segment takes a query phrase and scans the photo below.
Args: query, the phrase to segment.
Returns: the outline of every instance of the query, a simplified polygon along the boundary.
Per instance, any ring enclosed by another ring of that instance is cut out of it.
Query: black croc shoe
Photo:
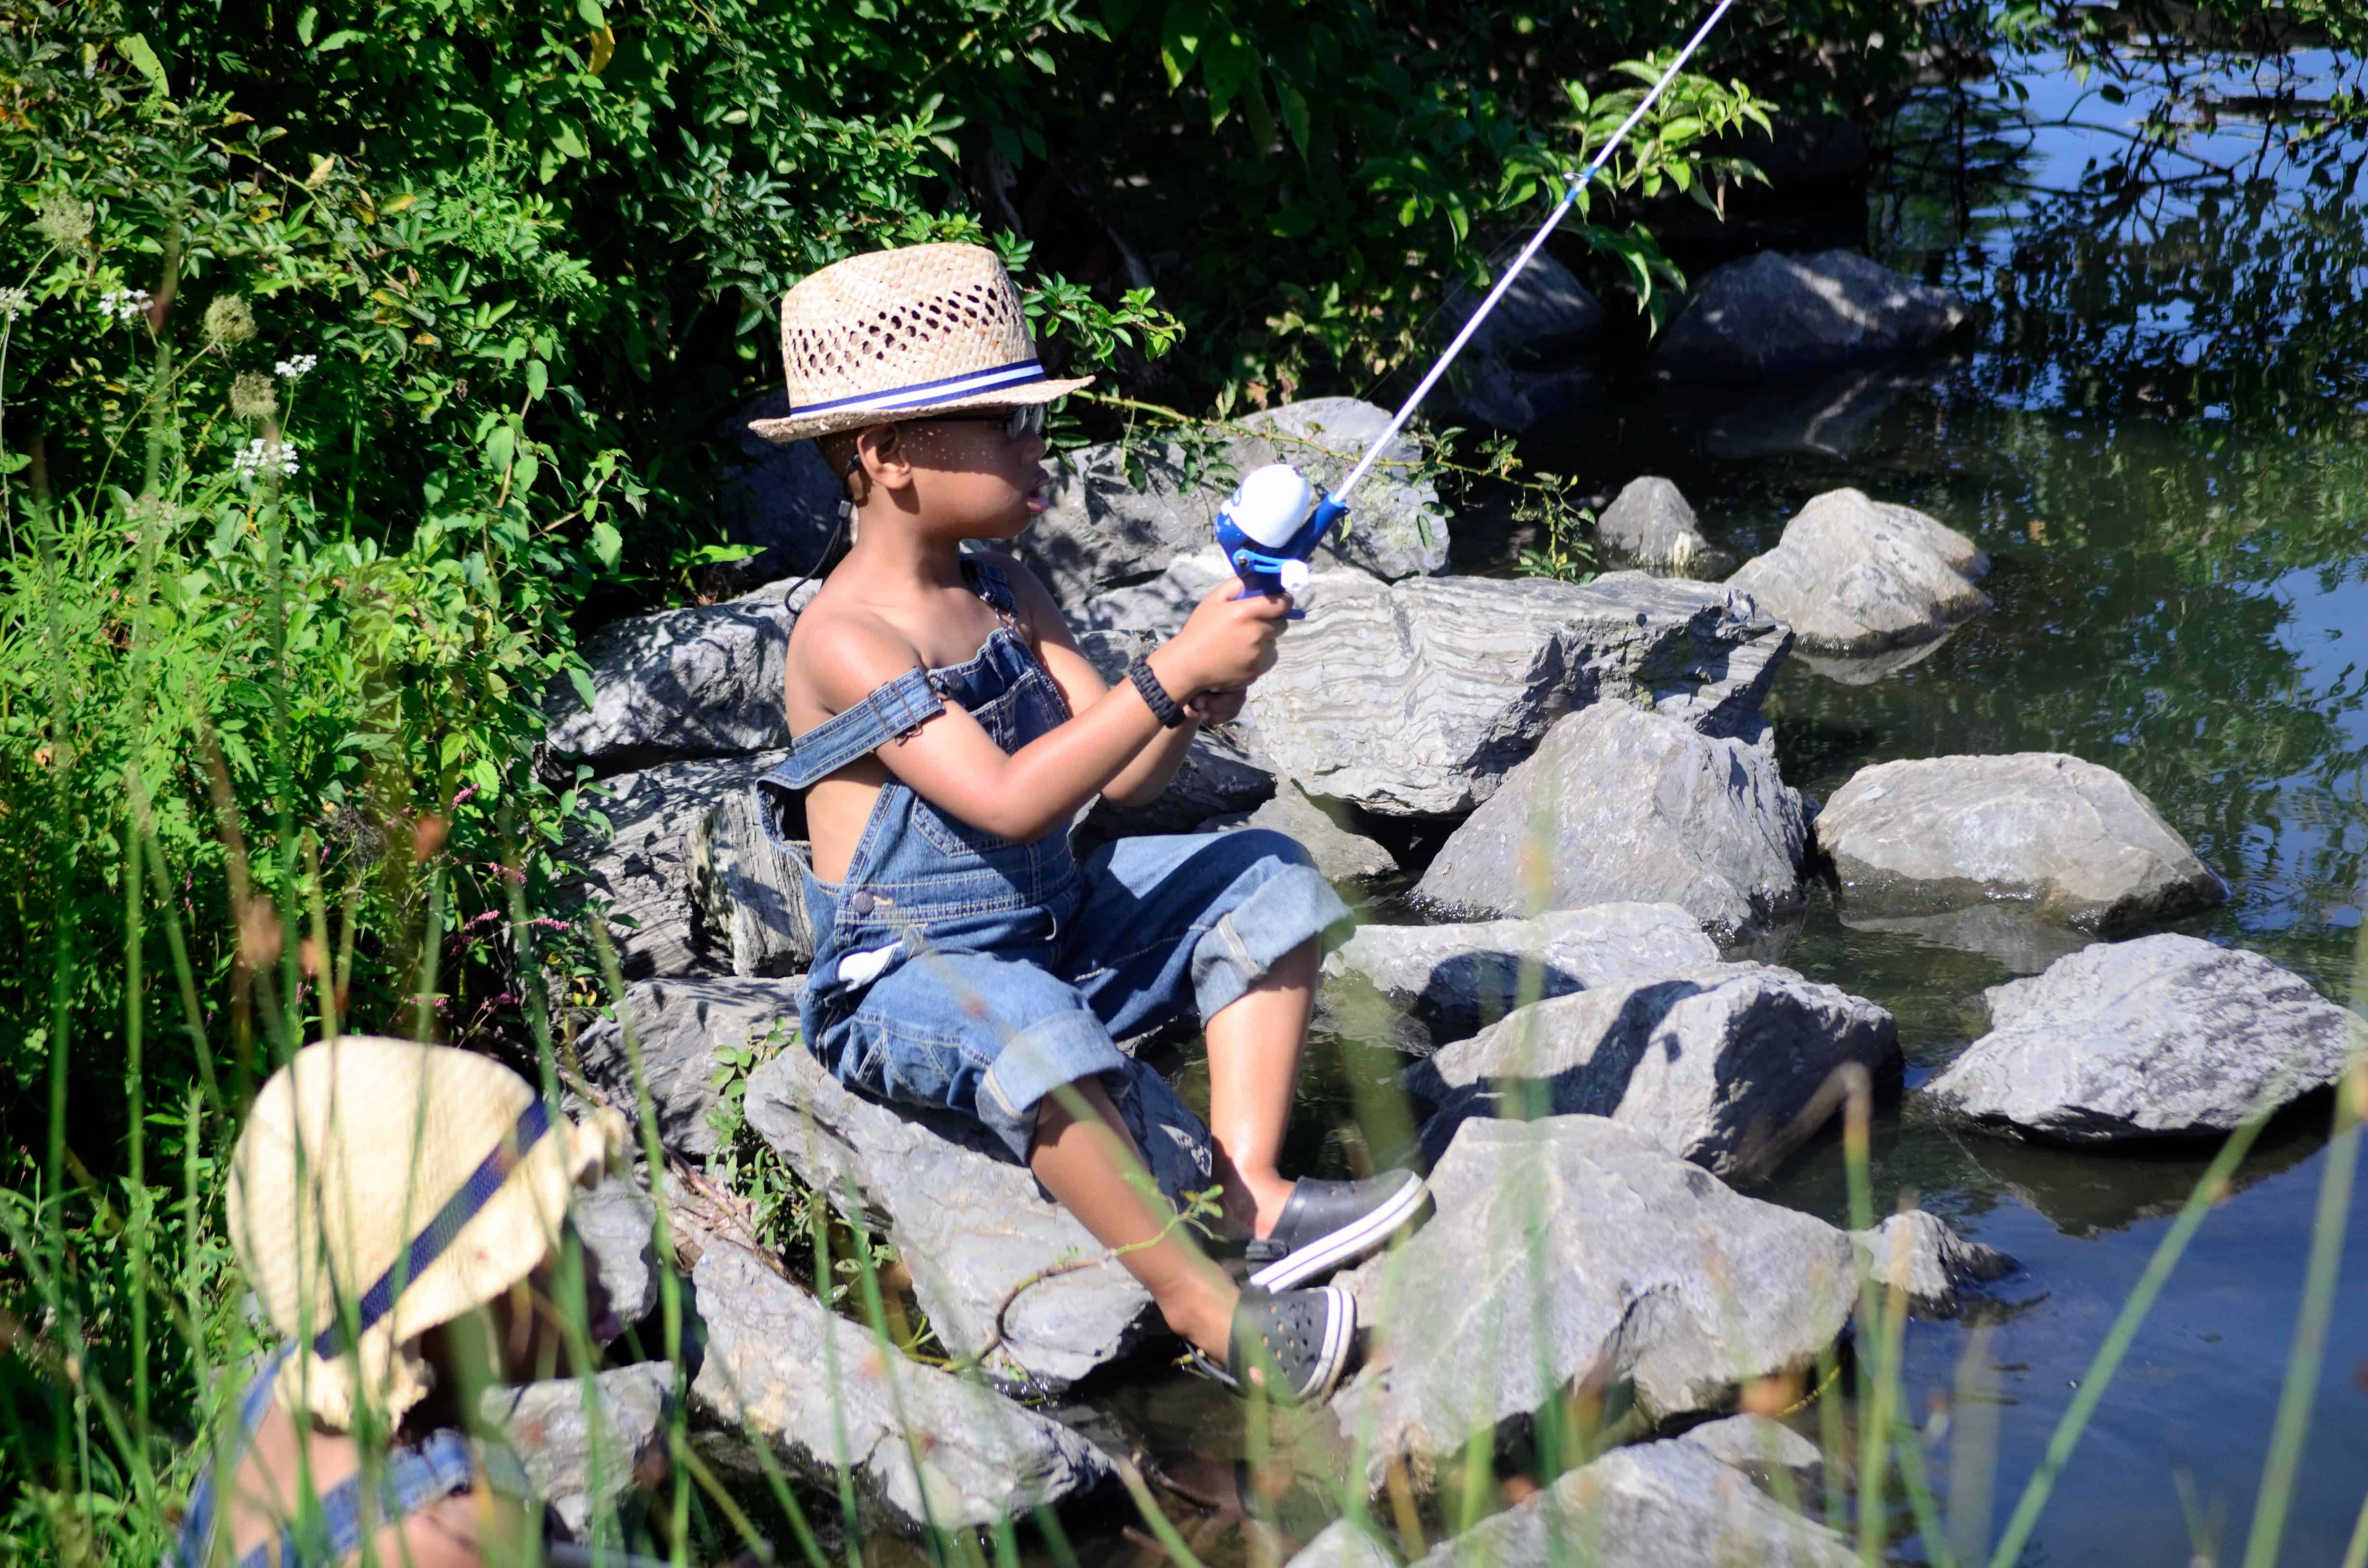
[[[1250,1266],[1249,1285],[1267,1290],[1282,1291],[1369,1256],[1429,1208],[1427,1183],[1410,1172],[1394,1172],[1360,1181],[1338,1182],[1300,1179],[1269,1236],[1247,1243],[1244,1253]]]
[[[1349,1365],[1358,1321],[1355,1301],[1343,1288],[1328,1287],[1270,1293],[1254,1289],[1242,1290],[1229,1331],[1227,1365],[1222,1368],[1195,1349],[1187,1360],[1190,1369],[1236,1392],[1246,1392],[1244,1369],[1255,1366],[1262,1369],[1262,1377],[1248,1388],[1286,1405],[1318,1401],[1329,1396]]]

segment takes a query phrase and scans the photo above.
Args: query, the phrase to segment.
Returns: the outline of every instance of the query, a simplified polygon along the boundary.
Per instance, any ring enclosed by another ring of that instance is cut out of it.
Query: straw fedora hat
[[[767,439],[784,443],[838,431],[958,412],[1010,408],[1046,403],[1089,384],[1093,378],[1051,380],[1037,358],[1017,290],[996,252],[977,244],[935,244],[872,253],[840,260],[806,277],[789,290],[781,304],[782,354],[790,408],[787,418],[752,420],[748,428]]]
[[[508,1290],[556,1247],[572,1187],[596,1171],[626,1131],[621,1118],[608,1110],[584,1128],[555,1112],[513,1071],[465,1051],[376,1037],[343,1036],[302,1049],[259,1090],[233,1153],[226,1199],[232,1244],[262,1307],[292,1346],[279,1376],[282,1399],[341,1431],[366,1407],[394,1422],[433,1387],[434,1372],[416,1354],[416,1336]]]

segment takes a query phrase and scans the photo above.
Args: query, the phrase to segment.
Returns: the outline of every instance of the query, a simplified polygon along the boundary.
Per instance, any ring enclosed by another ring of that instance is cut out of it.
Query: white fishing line
[[[1595,175],[1602,168],[1736,0],[1720,0],[1664,73],[1581,172],[1565,175],[1566,191],[1510,266],[1502,270],[1500,278],[1330,498],[1335,504],[1342,503],[1397,435],[1514,281],[1519,278]]]

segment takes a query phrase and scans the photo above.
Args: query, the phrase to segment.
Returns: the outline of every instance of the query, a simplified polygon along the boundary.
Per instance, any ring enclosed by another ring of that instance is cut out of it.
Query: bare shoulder
[[[877,611],[851,601],[834,601],[825,594],[816,597],[798,618],[791,634],[787,675],[793,706],[803,699],[829,713],[838,712],[859,701],[875,687],[925,664],[908,634]]]
[[[1062,646],[1074,646],[1065,618],[1052,592],[1031,570],[1013,555],[981,551],[974,559],[999,569],[1010,587],[1019,616],[1034,642],[1050,642]]]

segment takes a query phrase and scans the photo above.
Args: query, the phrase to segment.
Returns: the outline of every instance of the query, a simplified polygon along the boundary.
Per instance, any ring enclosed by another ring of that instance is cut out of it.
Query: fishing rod
[[[1349,495],[1388,448],[1587,188],[1736,1],[1720,0],[1641,100],[1582,169],[1564,175],[1566,190],[1339,485],[1319,501],[1306,478],[1286,462],[1270,464],[1250,472],[1219,510],[1216,526],[1218,543],[1248,592],[1294,594],[1306,586],[1313,552],[1349,509]]]

